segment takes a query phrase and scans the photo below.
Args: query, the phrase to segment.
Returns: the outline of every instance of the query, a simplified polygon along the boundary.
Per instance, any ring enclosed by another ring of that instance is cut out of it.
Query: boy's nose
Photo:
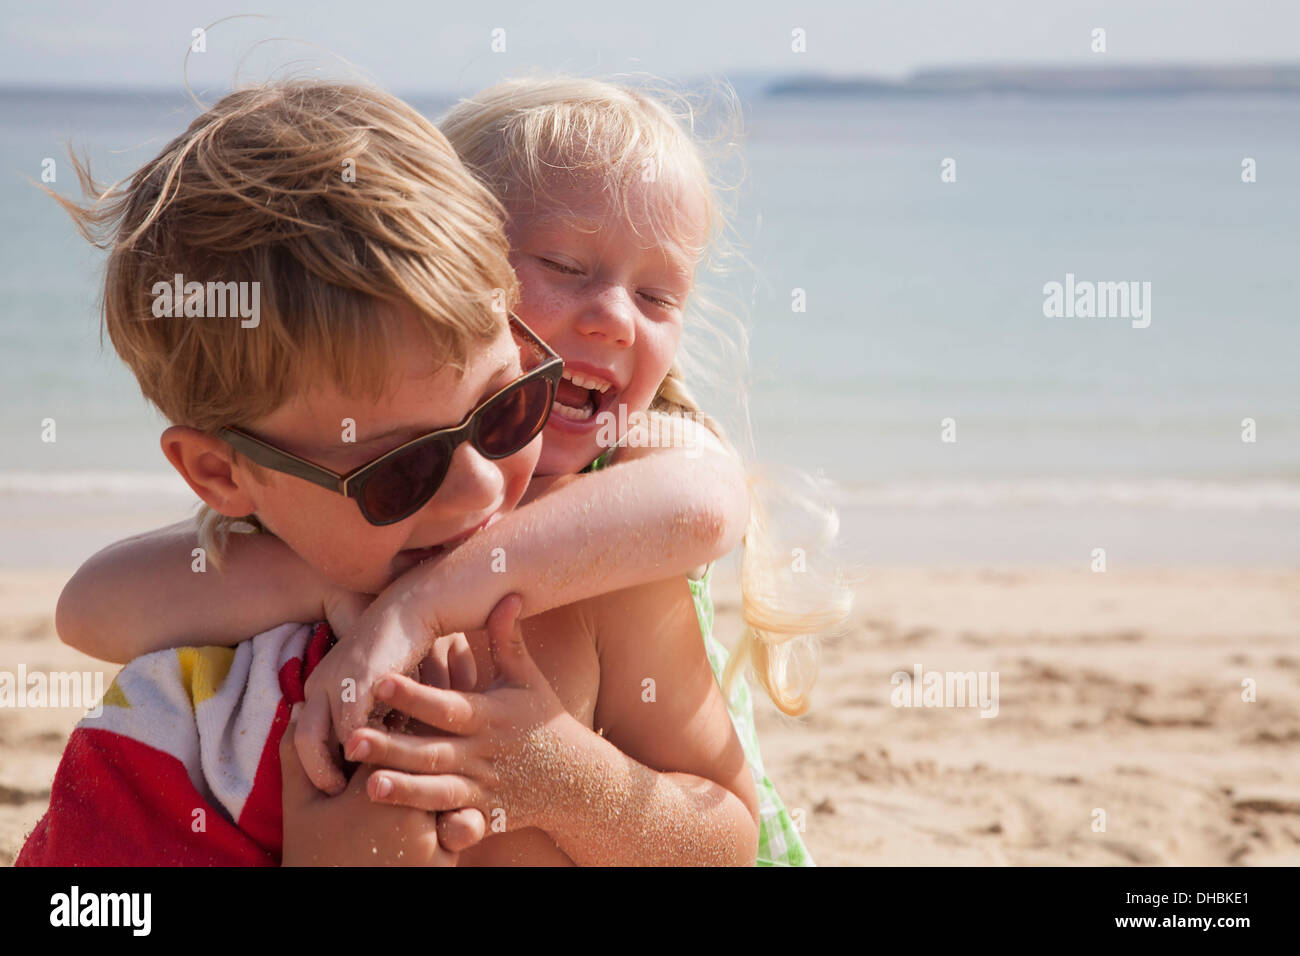
[[[636,305],[624,286],[611,283],[596,291],[583,305],[578,324],[578,331],[584,335],[600,337],[620,347],[631,347],[635,338],[635,325]]]
[[[478,514],[491,508],[503,499],[505,490],[505,479],[497,462],[487,459],[474,448],[471,442],[465,442],[457,448],[441,488],[426,507],[425,514],[443,524],[456,514]]]

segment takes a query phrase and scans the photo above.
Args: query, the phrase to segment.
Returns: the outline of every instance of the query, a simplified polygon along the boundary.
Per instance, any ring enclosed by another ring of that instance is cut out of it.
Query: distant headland
[[[774,79],[763,86],[762,95],[774,97],[919,97],[965,95],[1064,96],[1173,96],[1211,94],[1263,94],[1300,95],[1300,64],[1222,66],[1204,65],[1139,65],[1111,66],[1100,63],[1092,67],[1000,66],[921,69],[900,80],[868,76],[802,76]]]

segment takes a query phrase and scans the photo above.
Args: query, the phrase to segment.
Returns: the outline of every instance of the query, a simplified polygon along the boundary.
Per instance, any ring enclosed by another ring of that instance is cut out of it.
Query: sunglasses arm
[[[285,452],[274,448],[247,434],[228,428],[219,430],[216,437],[225,441],[234,449],[255,463],[307,481],[339,494],[346,494],[346,482],[344,477]]]

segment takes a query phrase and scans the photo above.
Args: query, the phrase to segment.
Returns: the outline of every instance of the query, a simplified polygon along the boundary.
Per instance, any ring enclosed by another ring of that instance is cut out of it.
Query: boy
[[[341,590],[374,594],[435,548],[450,546],[514,508],[528,487],[558,370],[552,353],[501,308],[517,297],[498,206],[427,121],[399,101],[372,90],[318,83],[286,83],[243,90],[222,99],[110,200],[85,210],[61,199],[89,238],[98,226],[114,228],[105,299],[105,326],[145,393],[173,423],[161,441],[168,459],[213,511],[256,519]],[[353,823],[367,796],[431,811],[477,810],[493,829],[462,863],[753,863],[756,839],[754,785],[703,651],[688,587],[677,578],[530,617],[520,633],[509,606],[497,609],[491,634],[468,634],[473,663],[460,677],[476,693],[455,695],[396,677],[390,702],[425,727],[406,741],[377,735],[372,759],[407,774],[358,773],[344,796]],[[78,726],[55,779],[50,807],[18,863],[220,862],[348,862],[318,800],[280,783],[279,749],[292,702],[330,642],[327,629],[284,624],[236,647],[165,650],[128,663],[106,698],[105,718]],[[415,810],[402,812],[403,837],[384,845],[394,861],[447,862],[477,833],[467,813],[445,818],[443,858]],[[388,832],[396,809],[372,805],[374,834]],[[372,464],[349,485],[328,480]],[[378,857],[380,840],[350,847]],[[77,787],[81,772],[90,772],[98,787]],[[256,466],[238,448],[260,448]]]

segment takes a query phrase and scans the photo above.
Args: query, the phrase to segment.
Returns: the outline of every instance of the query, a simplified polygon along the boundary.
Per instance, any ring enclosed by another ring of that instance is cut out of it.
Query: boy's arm
[[[197,531],[190,520],[120,541],[103,549],[82,565],[64,588],[56,609],[56,629],[63,642],[99,659],[121,664],[147,652],[192,644],[232,645],[285,621],[322,621],[331,593],[309,566],[273,535],[231,534],[222,570],[196,563]]]

